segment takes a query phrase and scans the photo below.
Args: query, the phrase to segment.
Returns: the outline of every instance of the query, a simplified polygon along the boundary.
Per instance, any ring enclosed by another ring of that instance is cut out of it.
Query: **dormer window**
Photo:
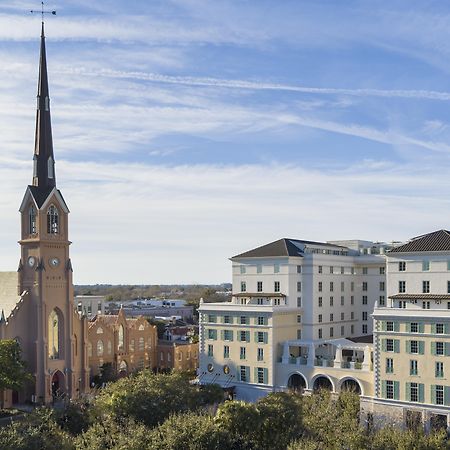
[[[37,230],[36,219],[36,211],[33,205],[31,205],[29,209],[29,234],[36,234]]]
[[[48,159],[48,178],[53,179],[54,177],[54,161],[52,157],[50,156]]]
[[[48,210],[47,215],[47,233],[50,234],[58,234],[59,232],[59,214],[57,208],[53,205],[51,205]]]

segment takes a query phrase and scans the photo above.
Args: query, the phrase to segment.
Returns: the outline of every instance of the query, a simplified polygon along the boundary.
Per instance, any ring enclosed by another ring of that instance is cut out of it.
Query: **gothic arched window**
[[[34,234],[37,232],[36,217],[36,211],[33,205],[31,205],[29,209],[29,234]]]
[[[104,351],[104,345],[102,340],[98,340],[97,345],[97,356],[102,356]]]
[[[141,337],[139,339],[139,345],[138,343],[139,349],[139,351],[143,351],[144,349],[144,339],[145,338]]]
[[[112,344],[110,340],[109,339],[107,345],[108,355],[111,355],[112,353]]]
[[[120,351],[124,349],[124,329],[123,325],[121,325],[119,326],[118,335],[118,350]]]
[[[51,205],[48,210],[47,215],[47,233],[50,234],[58,234],[59,232],[59,214],[57,208],[53,205]]]
[[[60,346],[62,334],[62,324],[58,313],[55,309],[51,311],[48,320],[48,355],[50,359],[59,359],[60,357],[61,346]]]

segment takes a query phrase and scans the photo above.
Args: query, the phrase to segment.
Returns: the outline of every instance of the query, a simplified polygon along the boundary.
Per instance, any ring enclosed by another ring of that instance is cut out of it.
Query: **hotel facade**
[[[376,417],[390,419],[395,416],[400,422],[410,424],[418,420],[427,425],[449,421],[450,383],[446,377],[450,371],[450,324],[450,233],[444,230],[413,239],[409,243],[396,246],[359,240],[323,242],[282,239],[231,258],[233,275],[233,296],[229,303],[201,303],[200,308],[200,361],[198,378],[200,383],[217,383],[240,399],[252,401],[270,392],[289,389],[311,392],[322,387],[337,393],[344,389],[353,389],[360,394],[363,415],[367,418]]]

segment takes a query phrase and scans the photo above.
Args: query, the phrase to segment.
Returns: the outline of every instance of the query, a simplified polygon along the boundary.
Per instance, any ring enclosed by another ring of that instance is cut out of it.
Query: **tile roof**
[[[303,257],[303,248],[307,245],[317,245],[334,248],[335,249],[342,249],[343,247],[333,244],[311,241],[299,240],[295,239],[283,238],[278,240],[243,253],[237,255],[231,258],[264,257],[271,257],[292,256]]]
[[[450,251],[450,231],[441,229],[437,231],[416,237],[412,238],[410,241],[391,250],[387,253],[415,252],[429,252]]]
[[[428,294],[424,293],[414,294],[406,294],[401,293],[390,296],[388,297],[392,299],[403,300],[439,300],[450,301],[450,294]]]

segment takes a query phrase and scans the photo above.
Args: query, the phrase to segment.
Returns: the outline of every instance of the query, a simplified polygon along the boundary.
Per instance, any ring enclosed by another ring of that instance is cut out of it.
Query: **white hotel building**
[[[381,424],[383,419],[416,428],[420,423],[427,427],[448,427],[450,423],[450,231],[441,230],[411,239],[408,243],[390,248],[385,244],[362,241],[338,241],[323,243],[289,239],[283,239],[233,257],[233,297],[229,303],[202,303],[200,307],[200,383],[217,383],[233,392],[237,398],[252,401],[267,393],[288,388],[312,391],[318,388],[326,388],[336,393],[348,386],[360,392],[362,417],[372,416]]]
[[[253,400],[270,392],[284,389],[288,387],[309,390],[325,386],[337,392],[344,386],[352,386],[364,396],[373,396],[372,336],[372,314],[375,302],[385,303],[386,299],[385,284],[385,255],[386,245],[357,240],[322,243],[291,239],[282,239],[231,258],[233,270],[233,297],[229,303],[202,303],[200,307],[200,360],[199,379],[201,383],[217,383],[233,390],[237,398]]]

